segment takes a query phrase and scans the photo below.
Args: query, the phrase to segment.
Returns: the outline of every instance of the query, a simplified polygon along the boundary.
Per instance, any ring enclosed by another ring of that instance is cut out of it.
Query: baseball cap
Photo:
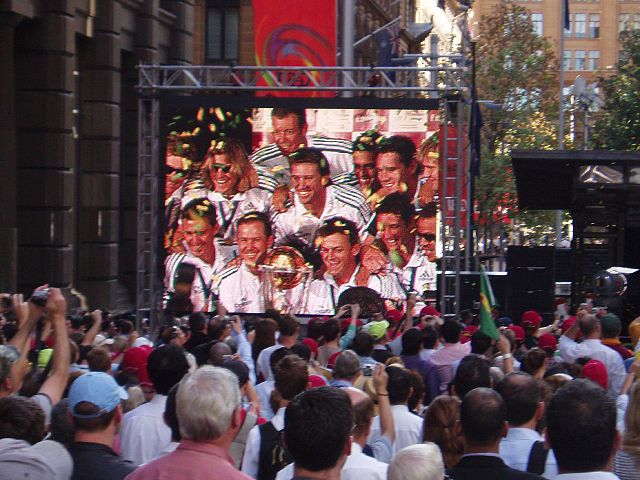
[[[302,344],[307,345],[311,351],[313,353],[317,355],[318,351],[318,345],[317,341],[311,338],[305,338],[302,342]]]
[[[419,316],[422,317],[428,315],[432,316],[441,317],[441,313],[435,308],[431,306],[426,306],[421,309]]]
[[[474,325],[470,325],[466,327],[465,327],[461,334],[460,341],[461,343],[465,343],[469,342],[472,336],[475,332],[479,330],[479,327]]]
[[[528,310],[530,311],[525,311],[522,315],[522,322],[523,326],[530,326],[539,327],[541,323],[542,319],[538,312],[532,310]]]
[[[140,376],[141,369],[146,373],[148,358],[152,350],[151,347],[143,346],[129,348],[125,352],[120,367],[121,370],[130,372]]]
[[[556,338],[553,334],[549,333],[545,333],[538,338],[538,344],[539,348],[549,352],[555,352],[557,348],[558,343]]]
[[[400,310],[394,309],[389,309],[384,316],[386,320],[387,320],[392,324],[396,324],[400,322],[404,317],[404,316]]]
[[[115,381],[110,375],[102,372],[88,372],[75,380],[71,386],[69,393],[69,408],[72,414],[79,418],[96,418],[106,413],[113,411],[120,403],[120,401],[128,399],[128,395]],[[98,408],[98,412],[91,414],[86,414],[82,415],[75,412],[75,408],[81,402],[87,402],[93,404]]]
[[[71,456],[63,445],[51,440],[44,440],[33,445],[21,440],[6,438],[0,440],[0,480],[13,480],[19,478],[28,478],[32,480],[67,480],[71,477],[73,470],[73,462]]]
[[[608,373],[606,368],[604,364],[598,360],[592,359],[587,362],[584,366],[582,370],[582,376],[592,381],[600,386],[606,390],[608,387]]]
[[[96,347],[99,346],[105,346],[110,345],[114,343],[114,339],[113,338],[109,338],[102,334],[97,334],[94,339],[92,346]]]
[[[523,342],[525,338],[525,334],[524,330],[521,326],[510,324],[507,328],[510,330],[514,332],[516,341],[519,342]]]
[[[347,328],[348,328],[351,322],[351,318],[346,318],[341,321],[340,327],[342,331]],[[363,323],[360,319],[356,319],[356,328],[362,327]]]
[[[376,340],[378,340],[384,337],[390,324],[386,319],[381,321],[374,321],[367,324],[366,329],[371,336]]]

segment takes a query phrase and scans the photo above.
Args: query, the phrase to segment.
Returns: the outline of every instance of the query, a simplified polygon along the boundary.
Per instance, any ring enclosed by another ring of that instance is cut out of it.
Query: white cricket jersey
[[[276,244],[281,244],[287,236],[295,236],[307,244],[312,244],[316,231],[326,220],[336,217],[343,217],[356,223],[362,241],[367,236],[366,227],[371,216],[371,210],[360,191],[354,187],[328,185],[325,206],[321,216],[317,217],[309,212],[300,201],[298,195],[294,194],[294,204],[285,212],[275,214],[272,220]]]

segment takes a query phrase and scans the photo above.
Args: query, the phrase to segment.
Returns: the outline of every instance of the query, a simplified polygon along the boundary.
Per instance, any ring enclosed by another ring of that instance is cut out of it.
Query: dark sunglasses
[[[220,170],[224,173],[229,173],[231,166],[230,164],[225,164],[213,163],[210,169],[214,172],[218,172],[216,171]]]

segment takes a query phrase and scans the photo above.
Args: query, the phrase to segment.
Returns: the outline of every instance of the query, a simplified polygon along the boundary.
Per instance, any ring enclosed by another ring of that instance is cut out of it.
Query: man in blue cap
[[[112,446],[122,418],[120,402],[128,397],[127,393],[120,387],[110,375],[102,372],[89,372],[76,379],[69,390],[69,410],[76,430],[74,442],[69,448],[74,464],[72,480],[96,480],[109,479],[120,480],[135,470],[136,466],[122,458],[113,451]]]

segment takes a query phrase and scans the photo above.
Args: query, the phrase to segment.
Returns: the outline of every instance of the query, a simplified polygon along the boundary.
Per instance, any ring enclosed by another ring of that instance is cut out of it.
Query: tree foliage
[[[617,67],[617,74],[601,82],[604,95],[604,103],[593,132],[593,141],[596,148],[615,150],[640,150],[640,30],[631,30],[621,33],[622,57]]]
[[[556,140],[555,126],[551,119],[557,113],[558,63],[548,40],[536,34],[528,10],[509,1],[504,0],[499,3],[491,14],[481,18],[477,30],[476,66],[478,99],[491,101],[499,108],[484,108],[480,175],[476,183],[476,198],[479,209],[481,223],[493,224],[497,212],[511,216],[517,214],[517,199],[509,152],[514,148],[553,148]]]

